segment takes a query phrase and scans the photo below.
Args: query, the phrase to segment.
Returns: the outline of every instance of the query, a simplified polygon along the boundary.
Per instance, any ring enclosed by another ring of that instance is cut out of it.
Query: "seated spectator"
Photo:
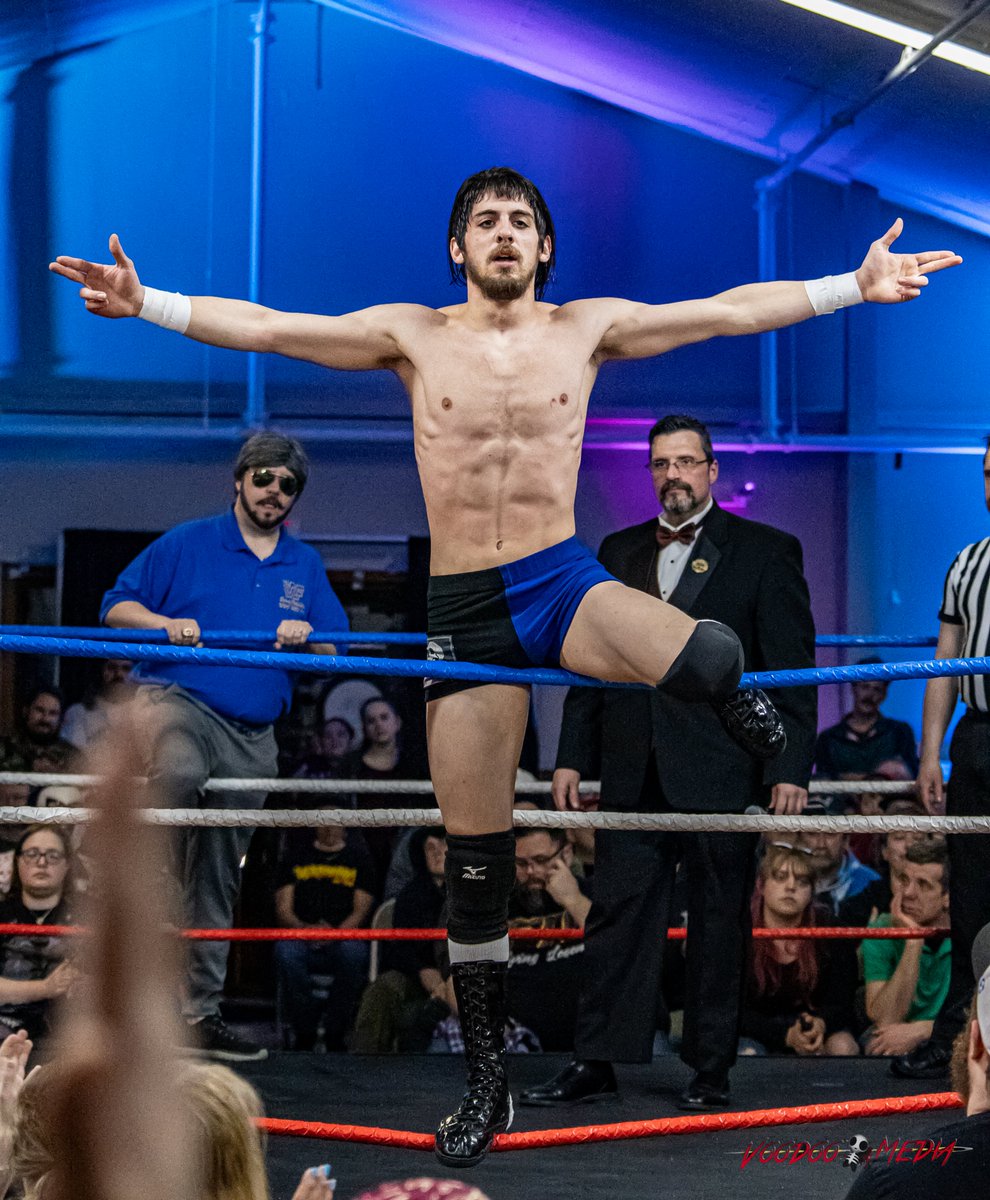
[[[372,861],[360,832],[326,825],[315,830],[288,830],[277,875],[275,901],[277,921],[286,928],[359,928],[367,922],[374,901],[375,883]],[[368,972],[369,943],[355,940],[329,941],[286,940],[275,943],[275,960],[279,990],[296,1049],[312,1050],[316,1042],[321,1016],[325,1018],[325,1043],[327,1050],[341,1050]],[[313,975],[332,974],[333,982],[325,1003],[314,994]]]
[[[857,895],[869,885],[879,879],[877,872],[863,865],[850,850],[848,834],[824,832],[801,832],[796,839],[796,845],[810,852],[815,881],[815,898],[828,908],[833,918],[837,916],[839,905],[846,899]],[[805,807],[804,815],[828,815],[829,809],[820,801],[812,798]]]
[[[401,739],[402,721],[393,704],[383,696],[376,696],[365,701],[360,709],[363,739],[361,748],[347,759],[343,775],[354,779],[383,781],[413,779],[418,776],[416,756],[408,752]],[[379,887],[385,883],[397,831],[392,827],[379,827],[366,830],[366,839],[374,864]],[[396,807],[395,795],[363,793],[357,794],[357,807],[364,809]]]
[[[985,1194],[990,1153],[990,925],[986,925],[975,940],[972,953],[973,971],[977,984],[966,1023],[955,1041],[951,1063],[953,1087],[965,1105],[965,1117],[923,1135],[931,1147],[943,1149],[916,1159],[914,1151],[904,1155],[891,1150],[892,1142],[874,1147],[869,1163],[857,1176],[845,1200],[878,1200],[882,1197],[896,1197],[900,1200],[963,1200]]]
[[[60,736],[63,708],[61,696],[55,688],[46,686],[37,689],[29,695],[21,709],[19,728],[0,745],[0,756],[13,752],[26,761],[30,771],[49,773],[67,771],[75,753],[75,748]]]
[[[815,769],[818,775],[833,779],[848,777],[866,777],[875,774],[880,763],[892,759],[901,759],[907,766],[910,779],[917,776],[919,765],[915,733],[908,723],[883,716],[880,709],[887,695],[888,683],[881,681],[858,681],[852,684],[853,708],[834,726],[827,728],[820,733],[816,744]],[[876,664],[883,661],[876,656],[861,659],[857,665]]]
[[[584,942],[555,939],[511,940],[506,993],[507,1021],[505,1035],[506,1050],[511,1053],[573,1050]],[[516,881],[510,901],[509,928],[546,929],[583,928],[591,905],[589,884],[572,873],[573,850],[564,830],[528,828],[516,829]],[[444,998],[452,1013],[437,1025],[431,1050],[458,1052],[463,1048],[453,989],[446,979]]]
[[[583,941],[527,940],[511,941],[507,978],[507,1009],[511,1016],[536,1034],[544,1051],[572,1051],[582,969]],[[516,881],[510,902],[510,928],[564,929],[583,928],[591,905],[589,883],[573,874],[573,848],[563,829],[526,828],[516,829]]]
[[[895,1056],[907,1054],[930,1036],[934,1020],[947,994],[950,975],[951,945],[948,935],[937,934],[921,939],[864,939],[862,943],[867,1015],[873,1024],[865,1036],[867,1054]],[[937,929],[947,925],[949,901],[948,856],[944,840],[932,840],[911,844],[907,849],[889,912],[881,915],[869,924],[881,928],[895,927]]]
[[[880,763],[873,774],[863,779],[864,790],[856,795],[846,797],[845,812],[854,815],[877,816],[885,814],[887,802],[897,798],[870,789],[870,782],[914,782],[906,764],[901,759],[891,759]],[[850,848],[859,860],[871,868],[880,870],[881,858],[882,835],[868,832],[857,832],[850,835]],[[851,780],[852,776],[845,775],[843,779]],[[904,798],[910,800],[910,796],[906,793]]]
[[[743,1037],[755,1043],[755,1053],[793,1052],[798,1055],[857,1055],[860,1049],[852,1033],[857,972],[855,952],[851,944],[841,940],[777,939],[755,939],[739,1029]],[[752,901],[753,927],[770,928],[801,928],[830,923],[828,913],[814,903],[811,855],[787,844],[775,843],[768,846],[761,863]]]
[[[848,897],[839,904],[837,919],[839,925],[863,927],[879,914],[890,910],[894,890],[909,845],[930,840],[933,835],[920,831],[903,830],[880,835],[879,861],[876,868],[880,877],[853,896]],[[895,797],[882,808],[882,814],[891,816],[904,815],[921,816],[926,814],[920,802],[914,799]]]
[[[77,977],[76,969],[65,959],[69,946],[63,937],[47,937],[40,927],[37,935],[12,934],[0,937],[0,1038],[24,1028],[35,1041],[48,1032],[52,1002],[65,995]],[[15,853],[16,877],[11,892],[0,905],[0,922],[40,926],[70,923],[72,850],[70,839],[61,827],[35,825],[28,828],[18,841]]]
[[[125,659],[105,659],[99,665],[99,677],[88,689],[81,702],[72,705],[66,710],[60,732],[61,737],[77,749],[82,751],[105,732],[114,712],[134,694],[131,679],[133,663]]]
[[[341,778],[347,775],[347,762],[354,733],[349,723],[341,717],[335,715],[324,722],[318,734],[313,736],[309,753],[290,772],[293,778]]]
[[[367,987],[362,998],[355,1025],[352,1049],[359,1053],[417,1052],[427,1049],[436,1022],[449,1014],[443,977],[440,968],[441,943],[426,941],[399,941],[381,943],[381,970],[376,980]],[[443,827],[415,829],[407,850],[414,865],[414,875],[396,896],[391,925],[395,928],[437,928],[443,925],[442,911],[445,901],[446,834]]]

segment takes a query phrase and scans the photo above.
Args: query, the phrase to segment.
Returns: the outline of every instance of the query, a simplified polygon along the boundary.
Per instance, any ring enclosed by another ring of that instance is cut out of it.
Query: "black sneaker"
[[[749,754],[757,759],[768,760],[777,756],[786,746],[786,736],[780,716],[773,704],[763,691],[752,687],[733,692],[727,699],[712,704],[727,734]]]
[[[191,1049],[205,1057],[216,1060],[234,1062],[260,1061],[268,1058],[268,1050],[264,1047],[252,1043],[238,1036],[229,1028],[218,1014],[212,1014],[188,1026],[189,1045]]]
[[[890,1072],[897,1077],[907,1079],[943,1079],[949,1077],[952,1057],[951,1047],[941,1045],[930,1040],[923,1043],[907,1054],[894,1058],[890,1064]]]

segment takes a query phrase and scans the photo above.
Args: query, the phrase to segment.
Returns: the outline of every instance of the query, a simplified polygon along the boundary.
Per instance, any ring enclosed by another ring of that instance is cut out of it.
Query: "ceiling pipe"
[[[248,298],[252,303],[260,303],[264,186],[264,120],[268,49],[271,21],[270,0],[260,0],[258,11],[251,15],[253,52],[250,184]],[[247,429],[258,428],[265,424],[267,414],[265,391],[265,365],[263,356],[256,352],[249,352],[247,368],[247,392],[244,420]]]
[[[899,62],[865,97],[836,114],[804,147],[787,157],[775,171],[757,181],[758,248],[760,279],[765,282],[777,278],[777,253],[776,220],[779,204],[779,189],[809,158],[838,132],[852,124],[856,118],[896,84],[909,76],[930,57],[938,46],[952,37],[990,7],[990,0],[976,0],[969,8],[931,37],[925,45],[909,53],[907,46]],[[776,442],[780,435],[778,356],[778,337],[776,329],[761,335],[760,369],[761,381],[761,416],[765,441]]]

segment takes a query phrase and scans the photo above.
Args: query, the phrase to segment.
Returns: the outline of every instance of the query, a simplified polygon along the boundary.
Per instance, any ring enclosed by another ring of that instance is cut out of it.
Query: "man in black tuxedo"
[[[745,983],[757,835],[745,833],[598,832],[592,908],[586,928],[585,972],[575,1041],[577,1058],[551,1081],[522,1093],[523,1104],[557,1105],[613,1096],[617,1090],[613,1062],[650,1062],[659,1000],[661,968],[675,870],[682,860],[689,900],[684,1031],[681,1056],[696,1074],[678,1102],[681,1109],[701,1111],[728,1103],[728,1072],[735,1062],[740,998]],[[789,534],[724,512],[710,495],[719,470],[707,428],[689,416],[666,416],[650,432],[650,467],[661,516],[607,536],[598,551],[601,562],[623,582],[663,598],[696,618],[724,621],[741,639],[747,671],[814,666],[814,628],[799,542]],[[817,695],[813,688],[781,689],[774,697],[786,728],[787,746],[777,758],[760,764],[733,745],[708,707],[636,690],[571,688],[566,699],[553,788],[557,808],[582,808],[577,783],[600,772],[602,808],[621,811],[738,813],[755,804],[781,814],[799,813],[806,803],[816,735]]]

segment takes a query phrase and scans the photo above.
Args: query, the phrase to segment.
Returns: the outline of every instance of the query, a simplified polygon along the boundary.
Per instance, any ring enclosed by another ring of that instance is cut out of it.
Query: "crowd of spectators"
[[[917,831],[876,834],[807,833],[764,840],[751,907],[754,925],[782,929],[826,925],[932,928],[924,940],[778,939],[755,939],[742,1013],[740,1051],[749,1054],[901,1054],[927,1037],[948,983],[948,864],[943,841]],[[373,955],[367,940],[279,940],[272,949],[276,1029],[284,1047],[365,1053],[457,1051],[462,1043],[442,940],[382,943]],[[271,862],[267,873],[244,877],[268,890],[272,920],[287,930],[363,928],[371,924],[438,930],[445,922],[444,829],[314,827],[258,834]],[[590,908],[594,878],[594,838],[547,827],[518,828],[512,926],[532,931],[525,940],[514,940],[509,964],[506,1045],[519,1052],[571,1050],[582,969],[582,942],[554,936],[555,931],[582,928]],[[308,727],[292,731],[292,755],[282,757],[282,773],[294,778],[380,782],[427,777],[424,748],[405,736],[404,696],[364,682],[308,706]],[[871,790],[871,781],[910,780],[918,764],[911,727],[883,716],[885,684],[855,684],[852,710],[818,737],[818,777],[861,781],[863,791],[810,800],[808,813],[916,814],[925,811],[911,795]],[[86,697],[65,712],[56,688],[37,689],[19,706],[17,727],[0,739],[0,762],[6,769],[79,770],[79,753],[102,732],[130,692],[128,663],[110,660],[99,664]],[[0,919],[42,925],[72,921],[74,896],[87,875],[73,838],[58,827],[7,828],[8,841],[0,849]],[[26,1028],[34,1039],[45,1037],[51,1008],[75,978],[61,938],[10,936],[0,941],[0,1034]],[[368,787],[323,798],[302,792],[272,800],[295,807],[379,808],[402,805],[394,795]],[[658,1006],[658,1025],[676,1044],[680,998],[675,959]],[[45,790],[7,784],[6,802],[38,803]],[[657,1048],[669,1049],[672,1041],[658,1035]]]

